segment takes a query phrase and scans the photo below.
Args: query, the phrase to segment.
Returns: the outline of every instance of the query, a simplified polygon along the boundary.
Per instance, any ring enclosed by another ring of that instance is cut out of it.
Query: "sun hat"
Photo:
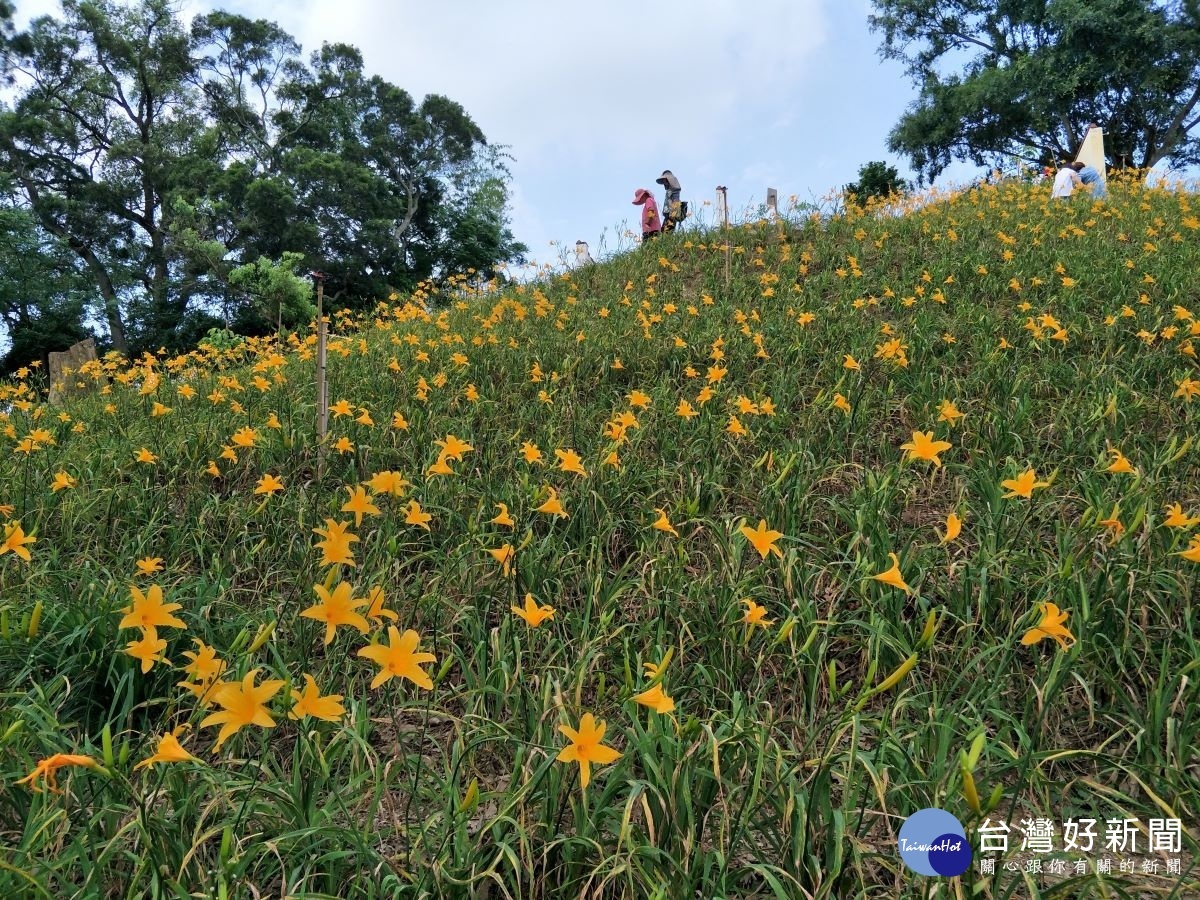
[[[680,185],[678,179],[674,176],[670,169],[663,171],[662,175],[656,179],[656,183],[660,184],[666,187],[670,190],[680,190]]]

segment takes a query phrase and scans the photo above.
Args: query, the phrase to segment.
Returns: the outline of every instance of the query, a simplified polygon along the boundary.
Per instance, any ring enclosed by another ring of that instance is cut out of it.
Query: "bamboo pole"
[[[727,189],[724,185],[716,187],[719,197],[719,202],[723,216],[723,229],[725,249],[725,283],[726,293],[729,289],[731,276],[729,221],[727,193]]]
[[[325,454],[328,422],[328,400],[326,370],[326,325],[323,310],[323,297],[324,273],[314,272],[312,276],[316,282],[317,300],[316,400],[317,476],[319,481],[322,473]]]

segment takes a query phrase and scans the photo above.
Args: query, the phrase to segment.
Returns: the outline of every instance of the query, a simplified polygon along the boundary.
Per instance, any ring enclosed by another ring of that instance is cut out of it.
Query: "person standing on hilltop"
[[[1051,197],[1057,199],[1069,199],[1076,187],[1081,187],[1083,182],[1078,174],[1070,163],[1063,162],[1059,166],[1054,180]]]
[[[643,206],[641,221],[643,242],[658,237],[662,229],[662,225],[656,202],[650,192],[644,188],[639,188],[635,193],[633,204]]]
[[[664,186],[665,191],[663,208],[664,218],[662,229],[663,233],[672,233],[685,217],[683,205],[680,200],[681,188],[679,181],[670,170],[664,170],[661,176],[655,182]]]

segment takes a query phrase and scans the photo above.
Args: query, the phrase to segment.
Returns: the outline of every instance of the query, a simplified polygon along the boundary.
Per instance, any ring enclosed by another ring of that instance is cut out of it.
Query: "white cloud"
[[[702,152],[719,141],[724,131],[744,118],[770,111],[776,90],[792,88],[804,72],[807,55],[824,40],[824,15],[819,0],[771,0],[757,4],[751,14],[743,4],[716,0],[663,0],[652,5],[622,0],[588,8],[529,2],[494,3],[477,0],[432,5],[418,0],[302,0],[293,4],[269,0],[245,0],[237,6],[242,13],[275,19],[312,51],[323,41],[346,41],[362,49],[368,68],[419,96],[440,92],[463,104],[493,142],[513,144],[520,160],[536,164],[568,152],[578,159],[635,159],[688,142]]]

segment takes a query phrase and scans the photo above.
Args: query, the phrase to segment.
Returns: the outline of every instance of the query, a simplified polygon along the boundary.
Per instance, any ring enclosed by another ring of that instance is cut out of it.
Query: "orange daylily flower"
[[[1034,468],[1029,468],[1014,479],[1006,479],[1001,482],[1001,486],[1007,490],[1003,498],[1021,497],[1030,500],[1034,489],[1049,487],[1049,482],[1037,480]]]
[[[401,634],[396,626],[388,626],[389,645],[376,644],[360,649],[356,655],[372,660],[381,668],[370,684],[371,689],[377,688],[393,677],[408,679],[419,687],[429,690],[433,688],[432,678],[419,666],[436,661],[434,654],[418,651],[420,640],[418,633],[410,629]]]
[[[889,552],[888,556],[892,563],[890,568],[872,576],[873,579],[902,590],[906,593],[911,593],[911,589],[905,582],[899,570],[898,556],[893,552]]]
[[[58,753],[38,761],[33,771],[25,777],[16,781],[15,784],[29,784],[31,789],[36,793],[42,792],[39,781],[47,787],[52,793],[63,793],[58,787],[56,778],[58,770],[69,766],[83,767],[93,769],[100,769],[99,762],[90,756],[78,754],[66,754]]]
[[[951,448],[952,444],[946,441],[934,440],[932,431],[928,432],[913,431],[912,440],[901,445],[901,449],[907,451],[906,459],[919,459],[931,462],[937,467],[941,467],[940,453]]]
[[[324,642],[326,646],[333,641],[337,625],[347,625],[356,629],[364,635],[369,631],[369,622],[358,610],[369,605],[368,599],[353,598],[351,587],[347,582],[339,582],[331,593],[324,585],[314,585],[314,590],[321,601],[298,613],[300,616],[326,623]]]
[[[1041,619],[1036,626],[1028,630],[1021,639],[1022,644],[1028,646],[1034,644],[1047,637],[1053,638],[1063,650],[1068,650],[1075,639],[1071,632],[1066,628],[1064,624],[1069,615],[1069,611],[1061,610],[1053,603],[1047,602],[1040,604],[1039,608]]]
[[[553,618],[555,614],[555,609],[548,605],[538,605],[531,593],[526,593],[523,607],[511,606],[510,608],[513,613],[521,618],[532,628],[537,628],[545,621]]]
[[[572,742],[557,755],[557,761],[579,763],[581,776],[581,788],[586,790],[590,780],[590,764],[608,764],[617,760],[621,754],[616,750],[603,744],[602,740],[606,729],[606,724],[602,719],[598,722],[590,712],[582,716],[578,730],[559,724],[559,731]]]
[[[765,560],[769,553],[774,553],[777,557],[782,558],[782,553],[774,543],[784,536],[782,532],[775,531],[768,528],[765,519],[760,519],[757,528],[753,529],[745,525],[741,527],[740,531]]]

